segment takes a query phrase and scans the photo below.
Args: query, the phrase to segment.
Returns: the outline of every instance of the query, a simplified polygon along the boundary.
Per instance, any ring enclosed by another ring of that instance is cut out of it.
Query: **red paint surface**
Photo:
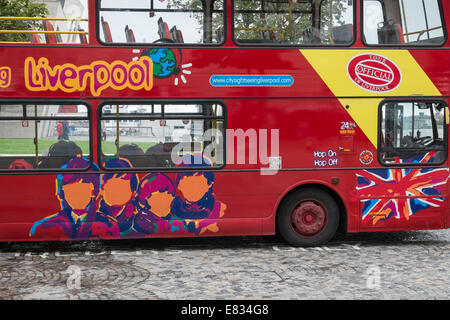
[[[207,48],[183,48],[183,64],[192,63],[191,74],[186,75],[187,82],[174,87],[173,78],[155,80],[153,89],[143,92],[126,89],[121,91],[106,89],[99,98],[93,98],[89,89],[83,92],[63,93],[59,91],[31,92],[26,89],[24,83],[24,62],[27,57],[46,57],[51,65],[73,64],[77,66],[88,65],[97,59],[110,63],[116,60],[129,61],[137,55],[131,51],[143,47],[101,47],[95,37],[95,13],[93,0],[90,9],[90,21],[89,45],[85,47],[73,46],[23,46],[7,45],[0,47],[0,66],[10,67],[12,71],[12,81],[9,87],[0,89],[1,99],[26,99],[50,101],[54,99],[80,99],[89,103],[92,107],[93,159],[98,164],[97,145],[97,106],[102,100],[165,99],[212,99],[224,102],[227,109],[227,129],[280,129],[280,151],[283,169],[290,169],[271,176],[261,175],[259,169],[268,165],[252,164],[230,164],[215,172],[214,192],[218,199],[227,205],[225,216],[219,221],[219,233],[206,232],[203,236],[273,234],[275,230],[275,218],[277,209],[284,196],[298,186],[316,184],[333,191],[341,200],[347,216],[344,228],[351,232],[379,230],[412,230],[450,227],[450,207],[447,200],[447,187],[444,192],[445,206],[412,216],[409,221],[388,220],[374,229],[361,225],[361,209],[359,200],[354,193],[356,185],[355,173],[361,169],[381,167],[376,158],[377,151],[358,126],[352,136],[352,150],[343,152],[339,149],[347,139],[340,134],[340,121],[354,121],[302,55],[297,48],[248,48],[236,47],[230,38],[230,12],[228,12],[228,39],[223,47]],[[11,174],[1,173],[0,178],[0,240],[31,240],[28,235],[33,222],[59,211],[60,205],[55,193],[56,174]],[[450,87],[450,50],[448,41],[443,47],[430,49],[416,48],[408,50],[449,103]],[[295,79],[292,87],[243,88],[239,87],[220,88],[209,85],[209,78],[214,74],[290,75]],[[315,166],[314,151],[327,152],[331,150],[337,154],[337,165],[324,169]],[[374,156],[374,160],[366,166],[361,165],[358,155],[369,150]],[[352,48],[363,48],[358,25],[357,38]],[[49,233],[43,240],[64,240],[60,235]],[[446,21],[450,21],[450,7],[443,5]],[[171,233],[167,236],[190,236],[192,235]],[[174,172],[165,172],[173,180]],[[403,77],[408,77],[408,71],[403,69]],[[331,184],[332,179],[338,179],[338,184]],[[447,168],[448,161],[441,166]]]

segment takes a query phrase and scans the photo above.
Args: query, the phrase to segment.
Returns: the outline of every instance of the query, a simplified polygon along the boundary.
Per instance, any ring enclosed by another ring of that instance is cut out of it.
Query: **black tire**
[[[287,242],[293,246],[319,246],[324,244],[331,240],[336,233],[339,223],[339,208],[332,196],[328,193],[317,188],[306,188],[295,191],[289,195],[282,202],[279,208],[277,219],[278,229],[281,235]],[[316,232],[308,230],[311,234],[302,233],[293,220],[297,221],[301,226],[305,225],[302,220],[300,224],[298,216],[295,212],[299,211],[306,212],[315,217],[317,210],[322,219],[318,219],[319,223],[315,224],[315,228],[321,228]]]

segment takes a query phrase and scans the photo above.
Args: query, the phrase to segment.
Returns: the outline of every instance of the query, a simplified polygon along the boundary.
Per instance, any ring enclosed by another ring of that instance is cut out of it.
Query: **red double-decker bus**
[[[322,245],[339,232],[441,229],[450,227],[448,147],[450,76],[450,53],[445,21],[450,19],[450,7],[447,0],[134,0],[78,0],[6,1],[0,13],[0,241],[68,240],[211,236],[272,235],[278,231],[292,245]]]

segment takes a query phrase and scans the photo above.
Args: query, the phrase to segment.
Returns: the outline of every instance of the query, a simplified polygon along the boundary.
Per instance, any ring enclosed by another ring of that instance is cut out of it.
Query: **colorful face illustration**
[[[213,182],[208,183],[208,181],[204,175],[200,173],[189,176],[184,176],[178,183],[178,188],[182,193],[185,199],[190,202],[196,202],[200,200],[211,188]]]
[[[147,198],[147,203],[151,210],[154,214],[160,217],[164,217],[168,215],[170,213],[171,207],[172,202],[174,198],[174,196],[167,191],[163,192],[156,191],[151,194],[149,198]]]
[[[103,187],[103,199],[108,205],[113,206],[122,206],[129,202],[132,197],[133,193],[131,189],[130,182],[129,180],[124,180],[120,178],[114,177],[104,183]]]
[[[62,186],[62,189],[64,193],[66,201],[70,207],[74,210],[83,210],[88,206],[92,199],[94,195],[93,190],[94,192],[94,185],[91,183],[86,183],[79,179],[78,181]]]
[[[61,210],[57,213],[46,217],[34,223],[29,234],[31,236],[53,234],[57,234],[59,238],[78,239],[86,239],[90,237],[90,221],[95,220],[96,210],[96,201],[100,186],[99,168],[94,162],[91,167],[92,172],[86,173],[70,173],[58,174],[56,180],[57,196],[61,205]],[[88,167],[90,163],[88,159],[80,156],[76,156],[68,160],[62,167],[64,169],[83,169]],[[78,211],[75,215],[81,214],[84,218],[73,220],[73,211]]]
[[[185,172],[177,174],[176,181],[177,188],[182,194],[185,200],[189,202],[199,202],[207,193],[212,194],[214,181],[214,173],[210,171],[206,171],[202,172]],[[195,171],[195,167],[212,167],[212,162],[208,158],[200,154],[195,154],[193,155],[185,155],[176,166],[180,168],[192,167]]]
[[[108,206],[117,207],[124,206],[132,200],[137,189],[138,181],[136,174],[126,173],[111,174],[107,174],[102,177],[102,194],[103,200]],[[110,158],[104,163],[104,167],[117,169],[122,168],[132,168],[131,162],[124,158]]]
[[[67,173],[65,174],[59,174],[56,181],[57,185],[57,194],[61,202],[62,209],[63,208],[69,207],[76,210],[86,209],[89,204],[97,197],[100,186],[100,181],[98,173],[81,173],[77,174]],[[67,169],[71,169],[86,168],[89,164],[89,160],[81,156],[77,156],[72,158],[63,165],[62,168]],[[98,172],[99,170],[97,166],[93,163],[92,170]]]
[[[177,174],[176,179],[177,189],[179,193],[173,201],[172,210],[173,215],[178,218],[183,220],[184,227],[188,232],[192,232],[197,235],[201,234],[207,231],[216,232],[219,230],[217,223],[219,218],[223,216],[226,208],[216,197],[213,191],[214,183],[214,172],[210,171],[205,171],[197,172],[194,171],[190,172],[181,172]],[[183,168],[191,168],[194,170],[197,168],[213,167],[211,160],[201,154],[184,155],[176,167]]]
[[[175,188],[171,180],[165,175],[161,173],[151,173],[142,179],[141,183],[138,190],[138,202],[140,207],[145,211],[150,211],[154,214],[160,217],[165,217],[170,213],[171,205],[175,195]]]

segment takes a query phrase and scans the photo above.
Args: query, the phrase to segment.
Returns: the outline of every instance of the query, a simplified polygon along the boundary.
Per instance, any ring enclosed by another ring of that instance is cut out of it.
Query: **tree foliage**
[[[271,37],[274,42],[290,44],[313,43],[320,39],[321,43],[330,43],[330,24],[332,27],[342,25],[345,23],[343,15],[345,14],[347,0],[323,0],[319,1],[307,0],[298,0],[297,2],[286,0],[234,0],[235,17],[234,22],[235,38],[243,40],[269,40]],[[196,10],[204,10],[203,5],[201,0],[168,0],[167,7],[175,9]],[[213,17],[213,35],[215,38],[214,31],[223,26],[223,15]],[[223,8],[221,0],[214,0],[214,9],[219,10]],[[195,16],[199,22],[199,31],[202,31],[203,15],[196,14]]]
[[[48,13],[45,3],[35,3],[30,0],[0,0],[0,17],[45,17]],[[31,26],[35,28],[40,28],[42,21],[31,21],[9,20],[0,20],[0,30],[28,30],[28,26]],[[25,42],[29,41],[31,35],[27,34],[6,34],[2,33],[0,36],[0,41]]]

